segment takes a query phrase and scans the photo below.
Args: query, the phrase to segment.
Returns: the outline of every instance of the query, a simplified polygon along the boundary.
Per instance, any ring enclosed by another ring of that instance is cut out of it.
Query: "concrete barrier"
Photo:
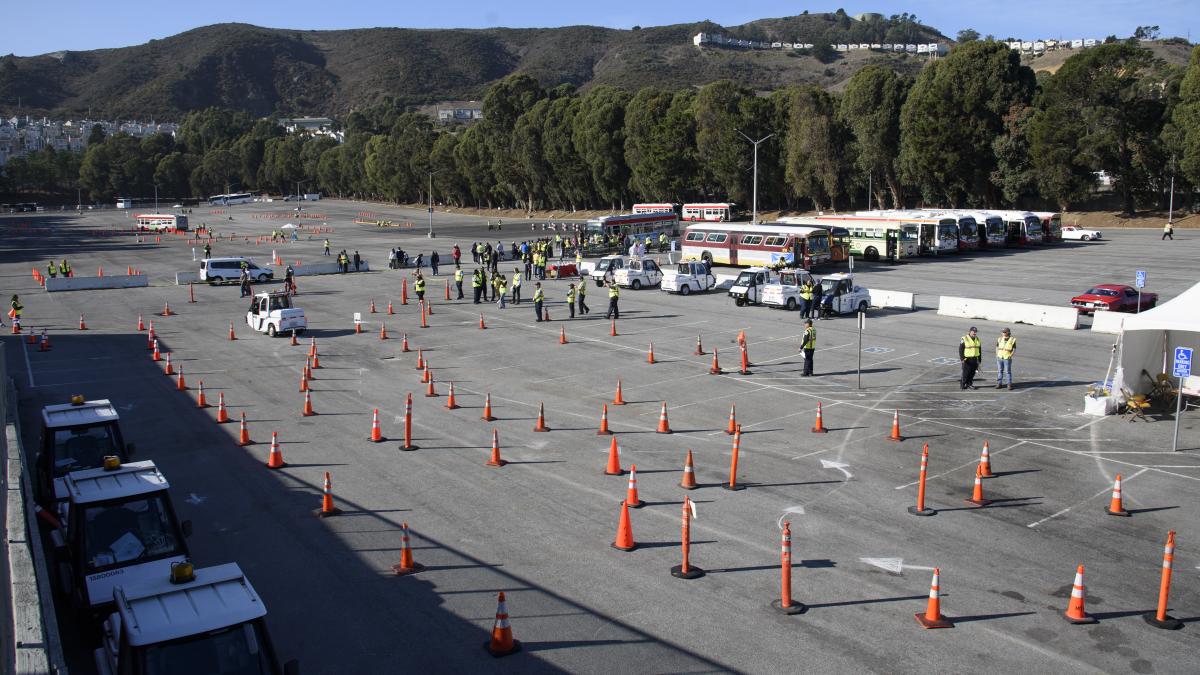
[[[867,290],[870,295],[870,303],[872,307],[883,308],[894,308],[915,311],[916,307],[916,293],[911,293],[868,288]]]
[[[988,320],[1000,322],[1033,325],[1073,330],[1078,328],[1079,323],[1078,314],[1074,308],[976,299],[947,296],[939,297],[938,315]]]
[[[83,290],[116,289],[142,287],[148,286],[148,276],[143,275],[119,275],[99,277],[72,277],[66,278],[58,277],[46,279],[45,288],[47,292],[57,292]]]
[[[196,283],[200,282],[199,272],[175,272],[176,285],[180,285]]]
[[[728,291],[732,286],[738,275],[739,274],[717,274],[713,276],[716,278],[716,285],[714,286],[714,290],[723,291]]]
[[[305,276],[331,274],[336,274],[341,272],[337,263],[332,262],[330,263],[302,264],[303,265],[293,267],[296,277]],[[360,264],[359,272],[369,272],[370,268],[367,260],[363,259]],[[282,281],[284,271],[276,267],[275,272],[276,281]],[[354,272],[353,262],[349,265],[350,273]],[[453,269],[452,264],[448,269]],[[447,269],[443,267],[440,269]]]
[[[1094,313],[1091,327],[1091,331],[1100,333],[1117,334],[1121,333],[1123,329],[1123,322],[1129,315],[1124,313],[1104,311],[1098,311]]]

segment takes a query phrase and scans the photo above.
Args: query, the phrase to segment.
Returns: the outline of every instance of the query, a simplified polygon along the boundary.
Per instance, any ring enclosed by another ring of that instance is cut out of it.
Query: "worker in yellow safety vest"
[[[575,318],[575,302],[577,294],[576,288],[574,283],[570,283],[566,295],[569,312],[569,318]]]
[[[586,315],[591,311],[586,304],[586,290],[587,284],[586,280],[583,280],[581,274],[581,279],[577,291],[577,298],[578,308],[581,315]]]
[[[804,356],[803,377],[808,377],[813,375],[813,369],[816,339],[816,331],[810,318],[805,323],[805,329],[802,341],[801,350]]]
[[[473,304],[480,304],[480,301],[483,288],[483,276],[481,270],[477,268],[474,270],[472,280],[473,296],[474,294]]]
[[[608,288],[609,306],[606,318],[619,319],[619,309],[618,305],[619,295],[619,290],[614,281],[609,281],[607,284]]]
[[[802,302],[801,318],[810,319],[812,317],[814,290],[811,278],[806,277],[800,287],[800,295]]]
[[[419,301],[423,301],[426,288],[426,281],[422,275],[418,270],[414,283],[414,289]]]
[[[458,263],[456,263],[454,276],[457,292],[457,299],[464,299],[463,288],[463,281],[464,275],[463,271]]]
[[[56,266],[53,261],[49,261],[47,265],[47,269],[48,275],[52,278],[56,278],[58,270]]]
[[[962,337],[958,348],[961,367],[960,389],[974,389],[973,381],[981,361],[981,342],[978,337],[976,327],[971,326],[967,334]]]
[[[540,281],[535,283],[535,289],[533,297],[533,301],[536,315],[536,321],[539,322],[543,321],[543,311],[544,293]]]
[[[512,284],[512,303],[519,305],[521,302],[521,291],[522,277],[520,268],[514,268],[514,274]]]
[[[1007,379],[1007,389],[1012,391],[1012,358],[1015,351],[1016,341],[1015,337],[1011,335],[1010,329],[1004,328],[1001,336],[997,339],[996,356],[998,372],[996,388],[1001,389],[1005,387],[1005,382]]]

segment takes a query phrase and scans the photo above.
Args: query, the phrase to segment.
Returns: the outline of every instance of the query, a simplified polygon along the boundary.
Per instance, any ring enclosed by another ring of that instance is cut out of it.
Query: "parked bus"
[[[696,222],[729,222],[733,219],[736,212],[736,205],[732,203],[693,203],[682,205],[682,220]]]
[[[1041,217],[1027,211],[1006,210],[993,212],[1004,220],[1006,227],[1008,244],[1022,246],[1032,244],[1039,244],[1043,242],[1043,232],[1044,228]]]
[[[614,237],[618,239],[627,235],[649,236],[656,241],[660,233],[666,233],[668,237],[675,237],[678,231],[678,220],[674,212],[667,213],[657,212],[653,213],[630,214],[598,217],[588,220],[584,229],[586,239],[593,243],[606,243],[611,241]]]
[[[850,221],[868,220],[896,221],[902,223],[905,230],[910,233],[912,239],[918,242],[918,255],[934,255],[959,251],[959,231],[957,218],[950,215],[932,215],[924,211],[895,210],[885,211],[865,211],[850,215],[826,215],[816,216],[820,220],[826,220],[842,223]]]
[[[1033,212],[1034,215],[1040,218],[1043,224],[1043,240],[1046,242],[1062,242],[1061,214],[1056,212]]]
[[[877,261],[883,259],[907,259],[920,255],[919,232],[917,227],[904,221],[865,217],[859,218],[846,217],[839,220],[833,220],[822,217],[813,218],[786,218],[785,222],[809,221],[822,227],[844,229],[850,255],[858,256],[870,261]]]
[[[672,213],[678,216],[681,205],[670,203],[640,203],[632,205],[632,214],[662,213]]]
[[[137,214],[135,220],[137,229],[143,231],[153,231],[157,232],[172,231],[187,231],[189,228],[188,223],[188,219],[186,215],[167,214]]]
[[[216,195],[209,197],[209,204],[214,206],[221,205],[232,205],[249,203],[253,201],[254,197],[251,193],[245,192],[241,193],[235,193]]]
[[[1006,227],[1003,219],[994,213],[979,211],[956,211],[956,213],[964,213],[973,217],[977,224],[979,247],[996,248],[1004,248],[1007,242]]]
[[[756,265],[768,266],[780,263],[793,264],[798,260],[805,269],[815,265],[847,260],[849,248],[845,240],[848,233],[844,228],[786,223],[781,222],[760,224],[695,224],[686,227],[682,243],[683,259],[696,258],[711,264],[722,264],[747,266]]]

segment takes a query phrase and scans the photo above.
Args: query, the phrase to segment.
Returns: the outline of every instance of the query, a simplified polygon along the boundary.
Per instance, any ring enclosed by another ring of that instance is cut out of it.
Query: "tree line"
[[[689,89],[645,88],[635,93],[604,85],[579,93],[567,84],[547,90],[529,76],[516,74],[491,85],[483,100],[484,120],[469,126],[440,127],[429,118],[390,101],[348,115],[343,144],[326,137],[287,133],[274,121],[216,108],[189,113],[175,135],[136,139],[122,134],[94,140],[82,157],[49,151],[10,161],[0,188],[12,192],[72,192],[79,186],[93,200],[150,195],[207,195],[229,191],[320,192],[341,197],[406,202],[434,201],[456,206],[567,210],[593,208],[623,210],[635,201],[728,201],[750,205],[753,175],[751,139],[775,134],[758,148],[759,204],[764,209],[844,208],[865,203],[869,185],[878,206],[1025,207],[1045,205],[1065,210],[1090,198],[1101,170],[1109,175],[1123,211],[1166,206],[1167,184],[1174,174],[1177,191],[1190,196],[1200,181],[1200,47],[1194,49],[1188,67],[1168,65],[1134,43],[1109,43],[1072,55],[1055,74],[1033,73],[1004,43],[971,40],[909,78],[878,64],[859,69],[839,95],[813,86],[794,86],[764,94],[725,80]]]

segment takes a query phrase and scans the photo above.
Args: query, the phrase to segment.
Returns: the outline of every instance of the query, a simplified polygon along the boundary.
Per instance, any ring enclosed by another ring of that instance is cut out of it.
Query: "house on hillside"
[[[433,108],[432,115],[440,124],[470,123],[483,119],[483,112],[482,103],[477,101],[451,101],[436,104]]]
[[[328,136],[340,143],[344,141],[344,132],[336,129],[334,120],[326,117],[302,117],[300,118],[281,118],[277,121],[289,133],[307,133],[318,136]]]

